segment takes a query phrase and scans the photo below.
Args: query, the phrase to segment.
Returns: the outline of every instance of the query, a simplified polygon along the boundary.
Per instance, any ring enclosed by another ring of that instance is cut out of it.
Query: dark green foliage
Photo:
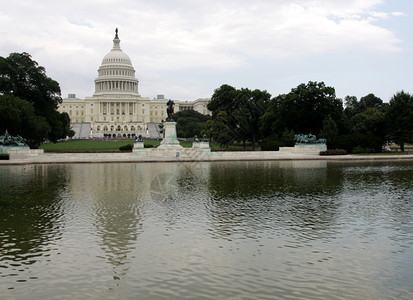
[[[341,149],[328,149],[330,150],[322,151],[321,150],[320,155],[326,156],[331,155],[346,155],[349,153],[345,150]]]
[[[191,138],[196,135],[199,137],[205,132],[206,128],[206,122],[212,118],[202,114],[196,111],[192,110],[185,110],[176,113],[171,117],[177,123],[176,128],[177,132],[177,136],[183,138]]]
[[[406,142],[413,142],[413,95],[401,91],[394,95],[390,101],[385,117],[387,136],[388,139],[400,145],[401,151],[404,151],[404,146]]]
[[[69,129],[70,120],[67,114],[62,114],[56,111],[58,105],[61,101],[59,83],[46,76],[45,69],[32,60],[30,55],[26,53],[12,53],[6,58],[0,56],[0,95],[5,96],[13,96],[27,102],[32,105],[32,111],[28,112],[28,106],[20,101],[17,106],[21,108],[19,113],[27,117],[31,115],[29,122],[21,122],[21,124],[12,124],[19,121],[15,119],[6,127],[16,127],[10,130],[10,131],[20,135],[28,140],[30,147],[37,147],[43,140],[48,139],[55,142],[61,138],[65,138]],[[9,119],[18,112],[14,109],[10,114],[5,114],[3,106],[0,113],[1,119]],[[9,107],[13,105],[8,104]],[[8,98],[8,101],[12,98]]]
[[[9,154],[7,153],[0,153],[0,160],[9,160]]]
[[[234,132],[230,125],[227,115],[225,111],[220,111],[213,120],[208,120],[206,124],[207,129],[207,133],[215,142],[219,143],[221,147],[226,148],[233,143],[235,139]]]
[[[71,138],[75,135],[75,131],[71,129],[67,132],[67,136],[70,138]],[[103,135],[106,136],[106,134]]]
[[[307,84],[301,84],[296,88],[292,89],[290,93],[286,94],[280,95],[272,99],[267,110],[261,119],[261,130],[264,136],[278,135],[286,128],[300,134],[307,134],[312,133],[318,136],[323,127],[323,121],[330,115],[336,123],[339,128],[343,126],[343,108],[342,101],[336,97],[334,88],[326,86],[323,82],[310,82]]]
[[[345,149],[349,153],[353,153],[353,150],[357,147],[368,149],[372,149],[376,152],[381,152],[382,147],[383,143],[382,138],[371,134],[371,135],[354,133],[354,134],[341,135],[337,137],[337,144],[336,142],[338,148]]]
[[[285,146],[281,141],[276,138],[272,137],[268,137],[261,140],[261,150],[264,151],[279,151],[279,148]]]
[[[133,149],[133,144],[129,144],[119,147],[119,150],[122,151],[129,151]]]
[[[327,115],[329,116],[325,119],[324,119],[322,124],[322,128],[319,135],[320,138],[325,138],[326,140],[327,146],[328,148],[332,148],[335,146],[338,134],[338,129],[336,123],[331,116],[332,115]]]
[[[286,128],[285,128],[281,136],[280,141],[284,147],[291,147],[295,145],[295,134],[293,130],[289,130]]]
[[[259,121],[267,107],[271,96],[267,91],[251,90],[244,88],[240,89],[236,89],[228,85],[222,85],[220,88],[216,89],[208,105],[208,109],[212,112],[212,119],[214,123],[219,113],[224,112],[226,115],[226,125],[225,134],[231,137],[232,140],[245,141],[249,140],[254,150],[257,141],[262,137],[259,128]],[[218,135],[218,132],[214,133],[210,131],[210,134],[214,135]]]
[[[37,116],[33,107],[33,104],[12,95],[0,95],[0,133],[3,134],[7,128],[9,134],[16,136],[19,135],[26,139],[28,145],[32,148],[36,148],[45,137],[49,134],[51,130],[49,125],[44,117]]]
[[[374,153],[375,151],[374,149],[370,148],[365,148],[358,146],[354,148],[352,152],[354,154],[361,154]]]

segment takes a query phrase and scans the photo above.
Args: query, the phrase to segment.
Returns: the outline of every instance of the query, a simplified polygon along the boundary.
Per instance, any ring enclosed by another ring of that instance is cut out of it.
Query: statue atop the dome
[[[118,28],[116,28],[115,31],[115,39],[118,39]]]
[[[174,114],[174,105],[175,105],[174,101],[170,100],[169,100],[166,105],[167,105],[167,113],[168,117],[167,121],[173,121],[172,118],[173,112]]]

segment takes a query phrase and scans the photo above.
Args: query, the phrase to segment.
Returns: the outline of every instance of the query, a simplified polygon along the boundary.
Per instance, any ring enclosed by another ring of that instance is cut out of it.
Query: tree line
[[[70,119],[67,113],[59,113],[57,110],[58,104],[62,102],[59,83],[47,76],[44,67],[40,66],[34,61],[28,53],[12,53],[7,57],[0,57],[0,134],[4,133],[7,128],[10,135],[19,135],[26,139],[30,147],[35,148],[39,146],[43,141],[48,140],[55,142],[67,136],[70,132]]]
[[[387,104],[373,94],[369,94],[359,99],[353,96],[347,96],[344,100],[337,98],[333,87],[328,86],[323,82],[310,82],[306,84],[301,84],[286,94],[282,94],[272,98],[268,91],[254,90],[244,88],[238,89],[225,84],[215,90],[207,108],[213,113],[211,119],[206,122],[204,131],[224,148],[235,142],[248,142],[255,148],[258,142],[263,150],[276,150],[281,146],[294,146],[294,134],[313,134],[320,138],[326,138],[328,149],[346,149],[349,153],[358,152],[381,152],[384,144],[392,142],[398,144],[403,152],[405,144],[413,142],[413,95],[402,91],[396,92]]]
[[[212,116],[205,116],[194,111],[184,111],[176,113],[172,118],[177,121],[177,132],[179,137],[191,137],[205,134],[223,147],[228,147],[235,142],[250,143],[253,149],[260,145],[262,150],[276,150],[281,146],[293,146],[295,134],[313,134],[320,138],[325,138],[329,149],[344,149],[350,152],[380,152],[384,143],[395,142],[404,151],[405,143],[413,143],[413,96],[403,91],[396,92],[387,104],[373,94],[369,94],[359,99],[353,96],[347,96],[344,100],[337,98],[333,87],[326,86],[324,82],[311,82],[300,84],[288,93],[273,97],[266,91],[245,88],[237,89],[229,85],[225,84],[215,90],[207,107],[212,112]],[[44,67],[38,65],[28,53],[11,53],[7,58],[0,57],[0,134],[8,130],[11,135],[20,135],[26,139],[31,147],[36,147],[46,139],[55,142],[73,133],[70,129],[70,119],[67,113],[58,113],[57,108],[62,101],[59,83],[47,76]]]

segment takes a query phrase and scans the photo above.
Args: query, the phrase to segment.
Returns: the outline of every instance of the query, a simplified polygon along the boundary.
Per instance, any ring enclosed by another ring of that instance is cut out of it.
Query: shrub
[[[381,152],[382,145],[386,142],[381,138],[373,135],[357,134],[349,134],[347,135],[342,135],[338,137],[336,143],[338,148],[347,150],[349,153],[353,153],[353,150],[359,147],[366,149],[373,149],[373,152]]]
[[[144,144],[144,148],[153,148],[153,145],[151,144]]]
[[[1,153],[0,156],[0,160],[9,160],[9,154],[7,153]]]
[[[133,148],[133,144],[129,144],[119,147],[119,150],[122,151],[132,150]]]
[[[346,150],[342,149],[329,149],[325,151],[321,151],[320,154],[321,155],[327,156],[328,155],[346,155],[349,153]]]
[[[279,147],[285,146],[284,145],[282,142],[275,138],[266,138],[262,140],[261,145],[261,150],[264,151],[279,151]]]
[[[375,151],[374,149],[370,148],[365,148],[358,146],[354,148],[352,152],[354,154],[370,153],[374,153]]]

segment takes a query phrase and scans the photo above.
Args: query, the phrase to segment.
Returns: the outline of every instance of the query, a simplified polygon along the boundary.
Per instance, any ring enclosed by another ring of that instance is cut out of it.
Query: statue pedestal
[[[164,123],[164,137],[159,146],[158,149],[179,149],[183,148],[179,143],[176,132],[176,122],[170,121]]]
[[[144,149],[144,142],[142,142],[138,141],[134,143],[133,150],[138,149]]]
[[[192,148],[195,149],[210,149],[209,142],[201,141],[203,142],[193,142]]]

